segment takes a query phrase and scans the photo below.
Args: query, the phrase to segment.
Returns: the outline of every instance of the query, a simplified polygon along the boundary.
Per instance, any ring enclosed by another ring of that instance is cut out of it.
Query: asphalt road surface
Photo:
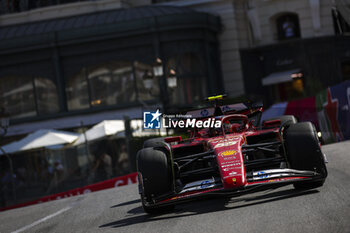
[[[318,189],[304,192],[296,192],[291,185],[270,191],[266,191],[231,199],[219,198],[193,202],[177,206],[174,212],[156,216],[149,216],[143,212],[137,191],[137,185],[130,185],[88,194],[83,196],[69,198],[0,213],[0,233],[13,232],[110,232],[202,232],[235,232],[294,232],[301,233],[306,232],[315,233],[319,232],[332,233],[350,233],[350,141],[324,146],[323,151],[327,154],[329,162],[327,166],[329,175],[324,186]]]

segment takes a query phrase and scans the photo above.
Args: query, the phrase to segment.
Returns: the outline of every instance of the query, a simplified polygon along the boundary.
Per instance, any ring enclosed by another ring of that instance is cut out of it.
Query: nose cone
[[[210,143],[214,149],[217,156],[217,162],[220,170],[221,178],[224,188],[235,188],[247,185],[246,184],[245,173],[244,162],[241,150],[241,146],[244,141],[244,135],[233,135],[231,134],[224,138],[218,139]]]
[[[236,176],[232,176],[224,177],[223,182],[224,188],[237,188],[245,185],[243,174],[240,174]]]

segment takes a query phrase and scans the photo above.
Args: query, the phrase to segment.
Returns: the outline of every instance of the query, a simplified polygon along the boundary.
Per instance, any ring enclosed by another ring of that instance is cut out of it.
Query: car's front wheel
[[[157,147],[161,146],[161,143],[164,142],[165,137],[159,137],[157,138],[153,138],[146,140],[143,144],[143,148],[156,147]]]
[[[164,151],[159,148],[144,148],[138,152],[137,157],[137,169],[138,173],[142,204],[145,212],[153,214],[161,212],[173,208],[173,206],[159,207],[153,207],[146,204],[147,203],[152,203],[154,198],[160,195],[168,193],[171,191],[171,172],[169,168],[167,157]]]
[[[314,171],[320,174],[320,178],[315,181],[308,181],[295,183],[294,186],[297,189],[307,189],[316,188],[322,186],[327,176],[327,170],[322,152],[320,146],[316,131],[314,125],[310,122],[303,122],[301,123],[291,124],[286,131],[285,143],[287,155],[287,158],[291,168],[299,170],[303,170]]]

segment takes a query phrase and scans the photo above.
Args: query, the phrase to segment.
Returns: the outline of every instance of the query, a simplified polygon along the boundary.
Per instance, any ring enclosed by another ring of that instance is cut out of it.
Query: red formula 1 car
[[[322,186],[327,176],[327,172],[324,155],[321,151],[317,133],[312,123],[308,122],[298,123],[294,116],[284,116],[259,123],[262,112],[262,106],[248,107],[243,104],[237,104],[219,107],[217,103],[213,108],[198,110],[188,113],[198,121],[212,120],[221,121],[221,127],[201,128],[194,128],[189,139],[183,140],[179,136],[175,137],[157,138],[145,141],[143,149],[138,152],[137,159],[137,167],[139,183],[139,190],[143,207],[146,213],[155,213],[173,208],[175,204],[209,195],[226,195],[230,197],[239,196],[247,193],[269,189],[291,184],[297,189],[308,189]],[[220,99],[222,96],[218,96],[210,99]]]

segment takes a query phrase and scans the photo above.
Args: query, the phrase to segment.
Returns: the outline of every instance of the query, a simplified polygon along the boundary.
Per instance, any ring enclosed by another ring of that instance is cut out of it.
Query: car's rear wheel
[[[159,142],[164,142],[165,137],[160,137],[156,138],[152,138],[145,141],[144,140],[143,148],[158,147],[160,146]]]
[[[327,176],[327,171],[324,159],[317,136],[317,134],[314,125],[310,122],[301,122],[303,123],[291,124],[286,131],[285,136],[285,145],[287,154],[287,158],[291,168],[299,170],[303,170],[314,171],[321,175],[319,179],[315,181],[308,181],[295,183],[294,186],[297,189],[307,189],[316,188],[322,186]]]
[[[137,169],[139,176],[139,183],[141,187],[141,199],[143,207],[145,212],[153,214],[161,212],[172,209],[174,206],[158,207],[154,207],[146,205],[146,203],[152,203],[154,197],[167,193],[171,191],[171,175],[166,154],[159,148],[146,148],[139,151],[137,155]]]

